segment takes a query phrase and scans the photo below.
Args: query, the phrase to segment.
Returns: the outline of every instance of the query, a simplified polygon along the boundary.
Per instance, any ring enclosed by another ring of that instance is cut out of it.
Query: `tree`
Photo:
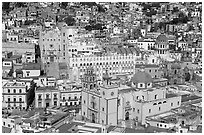
[[[105,12],[105,10],[101,5],[97,5],[98,9],[98,12]]]
[[[10,2],[2,2],[2,10],[6,10],[10,9]]]
[[[30,85],[32,86],[28,89],[27,96],[27,109],[25,110],[28,110],[30,105],[32,104],[35,98],[35,94],[36,82],[35,84],[32,80]]]
[[[10,2],[3,2],[2,5],[2,11],[6,11],[8,13],[13,9],[11,8],[10,7]]]
[[[31,25],[35,23],[35,22],[30,20],[26,20],[24,23],[24,25]]]
[[[8,72],[8,76],[11,76],[9,77],[13,76],[13,69],[10,69],[9,74]]]
[[[140,37],[142,37],[142,34],[140,29],[134,29],[132,35],[133,33],[133,36],[137,39]]]
[[[75,23],[76,22],[74,18],[70,16],[69,16],[65,18],[64,19],[65,23],[69,26],[73,26]]]
[[[86,5],[90,7],[95,6],[96,6],[98,5],[94,2],[81,2],[79,3],[83,6]]]
[[[89,31],[93,30],[92,29],[91,25],[87,25],[86,27],[85,25],[85,29]]]
[[[189,81],[191,76],[190,73],[185,73],[185,81]]]
[[[62,2],[61,4],[61,8],[66,9],[66,8],[68,4],[68,2]]]
[[[26,7],[25,3],[26,4],[27,3],[23,2],[16,2],[15,7]]]

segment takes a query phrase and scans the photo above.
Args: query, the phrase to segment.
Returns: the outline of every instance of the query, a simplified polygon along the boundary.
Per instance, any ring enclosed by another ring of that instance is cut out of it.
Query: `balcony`
[[[130,105],[129,106],[125,106],[125,111],[130,111],[132,109]]]
[[[55,100],[58,100],[58,98],[56,97],[52,98]]]
[[[50,98],[45,98],[46,101],[50,101],[52,99]]]
[[[24,103],[24,101],[7,101],[5,102],[10,104],[11,103]]]
[[[93,110],[92,111],[98,112],[98,109],[96,107],[94,108],[91,106],[89,106],[89,110]]]
[[[69,98],[68,101],[76,101],[80,100],[80,98]]]
[[[61,99],[60,101],[64,102],[68,101],[66,99]]]
[[[95,102],[92,101],[90,106],[89,107],[90,110],[97,112],[98,110],[99,109],[95,106],[97,106]]]

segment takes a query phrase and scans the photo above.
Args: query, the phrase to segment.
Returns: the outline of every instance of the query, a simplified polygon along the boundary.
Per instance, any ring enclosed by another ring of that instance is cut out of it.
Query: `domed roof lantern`
[[[105,74],[103,76],[103,80],[109,80],[113,77],[110,77],[108,73],[108,69],[106,69]]]
[[[103,76],[103,80],[105,83],[105,84],[109,85],[110,81],[112,77],[110,77],[108,73],[108,69],[106,69],[106,71],[104,75]]]

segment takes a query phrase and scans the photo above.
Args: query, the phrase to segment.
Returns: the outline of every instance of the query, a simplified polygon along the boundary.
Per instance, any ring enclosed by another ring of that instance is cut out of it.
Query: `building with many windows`
[[[51,86],[47,86],[43,87],[40,87],[36,89],[35,94],[35,107],[38,108],[43,108],[51,106],[59,106],[60,98],[60,93],[58,89],[58,88]]]
[[[2,97],[3,95],[2,106],[4,108],[6,108],[10,110],[11,109],[26,109],[27,105],[27,98],[28,88],[30,87],[29,85],[30,83],[23,81],[11,81],[7,82],[2,88],[3,88]]]
[[[60,93],[61,97],[60,102],[60,106],[66,106],[71,107],[75,106],[75,107],[80,105],[81,103],[81,86],[79,86],[72,84],[70,84],[67,86],[62,85],[60,89]]]
[[[156,39],[155,44],[155,48],[154,48],[156,52],[157,56],[161,57],[161,58],[165,59],[169,57],[169,44],[167,36],[164,34],[160,34]]]
[[[148,116],[159,114],[168,111],[181,105],[181,96],[174,95],[168,94],[165,87],[155,87],[151,84],[153,84],[153,80],[150,74],[146,73],[143,68],[133,76],[130,82],[131,86],[122,85],[116,82],[114,83],[110,77],[107,72],[103,77],[103,83],[99,86],[97,83],[96,75],[93,68],[88,68],[85,73],[82,81],[83,85],[82,96],[82,111],[81,111],[83,118],[88,120],[94,123],[108,124],[117,125],[126,122],[130,120],[135,120],[143,125],[147,124],[145,118]]]
[[[96,74],[94,73],[94,69],[90,67],[90,68],[87,69],[83,79],[82,81],[83,85],[82,96],[82,107],[81,114],[84,119],[88,119],[89,120],[93,123],[100,123],[108,125],[109,124],[117,125],[117,114],[118,110],[117,106],[118,94],[118,89],[119,85],[115,84],[111,84],[110,79],[111,79],[108,75],[104,76],[103,77],[103,85],[99,87],[98,87],[97,83]]]
[[[35,96],[36,98],[35,103],[35,107],[37,108],[41,108],[57,106],[71,107],[76,108],[76,107],[80,108],[81,100],[81,86],[71,83],[66,83],[58,84],[56,87],[56,82],[55,78],[51,77],[40,77],[39,80],[36,80],[38,86],[42,86],[38,88],[37,88],[35,92]],[[46,81],[47,83],[44,82]]]
[[[61,39],[61,33],[59,29],[53,29],[51,30],[47,30],[40,32],[39,47],[40,45],[42,63],[45,64],[49,64],[51,62],[64,62],[62,61],[66,59],[63,59],[62,57],[63,51],[62,53],[63,48],[62,50]]]
[[[110,69],[110,75],[125,74],[133,74],[134,72],[134,67],[138,58],[141,58],[141,54],[138,48],[109,48],[111,49],[106,48],[106,51],[111,54],[101,55],[94,55],[84,56],[74,57],[70,58],[69,64],[71,77],[73,77],[69,79],[76,81],[80,81],[80,80],[85,72],[87,67],[92,66],[98,75],[98,77],[97,78],[102,80],[102,76],[106,69],[107,67],[109,71]],[[110,53],[112,52],[114,52],[114,53]]]

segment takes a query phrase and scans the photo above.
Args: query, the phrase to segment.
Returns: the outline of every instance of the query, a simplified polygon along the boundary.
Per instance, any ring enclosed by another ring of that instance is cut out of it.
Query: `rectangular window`
[[[63,45],[63,49],[65,52],[65,45]]]
[[[140,84],[140,87],[143,87],[143,84]]]
[[[151,113],[151,109],[149,109],[149,113]]]
[[[103,106],[102,111],[104,111],[104,107]]]
[[[65,36],[65,33],[63,33],[63,36]]]
[[[54,101],[54,106],[57,106],[57,101]]]

